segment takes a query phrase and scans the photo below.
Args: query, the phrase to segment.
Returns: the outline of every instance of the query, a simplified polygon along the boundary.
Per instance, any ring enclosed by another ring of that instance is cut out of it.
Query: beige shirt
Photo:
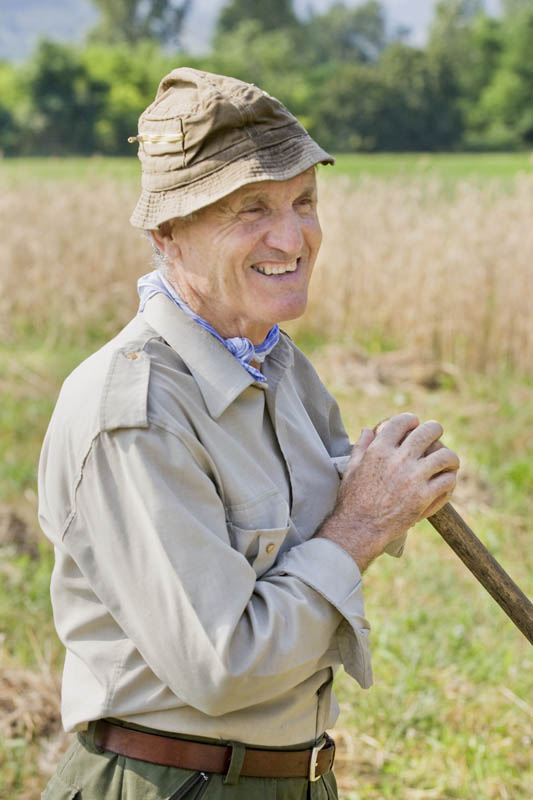
[[[109,716],[159,729],[263,745],[288,745],[313,740],[336,721],[338,710],[332,691],[333,674],[340,664],[365,689],[372,683],[360,573],[355,562],[339,545],[313,535],[334,506],[342,470],[351,449],[336,405],[305,357],[284,334],[262,367],[268,385],[257,384],[239,362],[211,335],[160,293],[117,337],[77,368],[64,384],[43,445],[39,474],[40,522],[57,553],[51,588],[56,630],[67,649],[61,702],[65,729],[83,729],[89,720]]]

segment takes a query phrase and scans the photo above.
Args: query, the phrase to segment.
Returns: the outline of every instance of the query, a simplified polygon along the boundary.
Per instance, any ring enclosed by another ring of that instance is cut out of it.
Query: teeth
[[[277,275],[284,274],[287,272],[294,272],[297,268],[297,262],[293,262],[292,264],[266,265],[261,266],[255,265],[253,267],[254,270],[262,274],[269,275]]]

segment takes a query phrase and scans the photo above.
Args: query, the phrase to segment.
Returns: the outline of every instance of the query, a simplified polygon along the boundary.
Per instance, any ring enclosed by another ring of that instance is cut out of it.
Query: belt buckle
[[[321,744],[314,746],[311,752],[310,762],[309,767],[308,779],[310,782],[314,782],[319,781],[320,775],[316,776],[316,769],[318,765],[318,755],[319,751],[325,747],[328,739],[324,738]]]

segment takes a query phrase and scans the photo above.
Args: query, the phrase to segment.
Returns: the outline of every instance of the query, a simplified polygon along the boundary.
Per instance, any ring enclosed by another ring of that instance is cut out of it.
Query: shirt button
[[[274,543],[270,542],[266,547],[266,552],[268,553],[272,553],[275,549],[276,545]]]
[[[135,360],[138,358],[138,354],[135,352],[130,352],[125,354],[126,358],[130,359],[131,360]]]

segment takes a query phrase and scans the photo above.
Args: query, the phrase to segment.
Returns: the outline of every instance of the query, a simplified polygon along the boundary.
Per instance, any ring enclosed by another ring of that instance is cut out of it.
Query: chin
[[[279,302],[268,303],[266,298],[262,299],[256,297],[254,301],[255,305],[263,316],[262,317],[247,321],[256,329],[264,330],[264,336],[275,325],[299,318],[304,314],[307,304],[307,292],[304,296],[287,298],[283,301]]]
[[[280,308],[277,317],[277,322],[284,322],[296,319],[303,315],[307,306],[307,296],[304,301],[292,302]]]

